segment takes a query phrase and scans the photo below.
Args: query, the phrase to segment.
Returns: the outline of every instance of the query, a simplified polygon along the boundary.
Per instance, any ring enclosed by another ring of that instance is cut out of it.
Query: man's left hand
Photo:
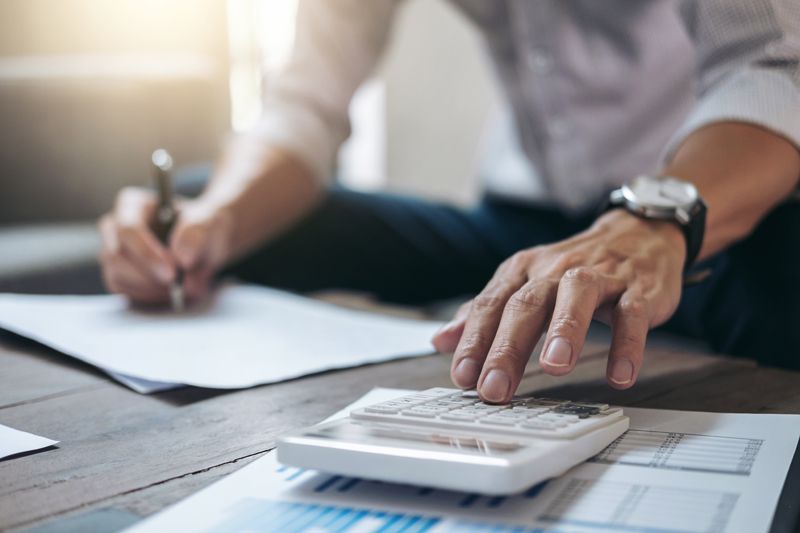
[[[542,334],[547,330],[540,361],[542,369],[550,375],[565,375],[575,367],[592,320],[597,319],[611,326],[613,333],[607,365],[607,380],[613,388],[624,389],[633,385],[641,368],[648,329],[664,323],[674,312],[681,297],[682,275],[686,253],[684,238],[679,227],[671,222],[640,219],[621,208],[602,215],[591,228],[564,241],[519,251],[503,263],[481,293],[461,308],[453,321],[437,332],[432,342],[440,352],[454,352],[451,369],[452,382],[463,388],[476,387],[484,400],[496,403],[508,402],[519,385],[531,354]]]

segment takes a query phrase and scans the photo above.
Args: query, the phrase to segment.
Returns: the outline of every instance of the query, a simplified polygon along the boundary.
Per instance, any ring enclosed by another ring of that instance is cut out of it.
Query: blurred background
[[[100,290],[94,259],[99,245],[93,221],[109,208],[117,191],[125,186],[150,184],[149,155],[155,147],[169,148],[180,166],[212,162],[227,134],[249,128],[259,116],[262,86],[287,60],[293,41],[296,0],[1,0],[0,5],[0,233],[0,291],[39,292],[92,292]],[[360,89],[351,107],[354,134],[341,151],[337,173],[342,182],[355,188],[400,190],[460,203],[473,201],[485,146],[484,131],[502,107],[481,51],[479,37],[457,11],[441,0],[409,0],[400,12],[388,52],[371,79]]]

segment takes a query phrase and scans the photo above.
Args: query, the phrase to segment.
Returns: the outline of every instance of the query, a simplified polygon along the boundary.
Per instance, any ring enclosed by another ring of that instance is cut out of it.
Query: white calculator
[[[353,477],[488,494],[510,494],[521,492],[546,479],[557,476],[598,453],[628,429],[629,421],[620,408],[604,404],[537,398],[519,398],[504,406],[483,403],[475,392],[444,388],[433,388],[352,411],[349,417],[321,424],[282,438],[277,445],[278,460],[284,464]]]

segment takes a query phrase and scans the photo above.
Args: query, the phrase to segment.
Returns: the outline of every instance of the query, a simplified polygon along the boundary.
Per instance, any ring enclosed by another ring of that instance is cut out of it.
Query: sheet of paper
[[[26,432],[14,429],[0,424],[0,459],[18,454],[37,450],[57,444],[58,441],[53,440]]]
[[[222,533],[237,531],[324,532],[366,532],[379,531],[589,533],[632,532],[685,533],[767,533],[800,433],[800,416],[719,414],[625,408],[631,419],[631,429],[596,457],[561,476],[514,497],[493,497],[366,481],[281,466],[272,453],[168,509],[134,526],[130,531],[141,533],[177,530]],[[409,391],[377,389],[335,416],[344,416],[352,408],[392,398]]]
[[[384,361],[395,358],[433,353],[430,339],[441,323],[397,318],[351,310],[283,292],[256,286],[224,286],[205,306],[179,314],[168,311],[143,311],[129,308],[120,296],[80,296],[0,295],[0,327],[30,338],[98,367],[135,389],[145,391],[162,390],[176,383],[215,388],[238,388],[280,381],[322,371]]]

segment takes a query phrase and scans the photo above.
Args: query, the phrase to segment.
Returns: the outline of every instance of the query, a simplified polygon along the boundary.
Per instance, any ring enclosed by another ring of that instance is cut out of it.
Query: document
[[[555,479],[536,485],[522,494],[508,497],[485,496],[349,478],[279,465],[273,452],[170,508],[132,527],[131,532],[185,531],[223,533],[243,531],[287,532],[471,532],[608,533],[612,532],[671,533],[767,533],[800,435],[800,416],[702,413],[624,408],[631,421],[631,429],[600,454]],[[335,416],[344,416],[351,409],[403,395],[411,391],[377,389]]]
[[[223,286],[205,305],[178,314],[170,310],[148,311],[130,308],[122,297],[113,295],[83,296],[0,295],[0,327],[29,338],[98,367],[119,381],[140,392],[152,392],[182,384],[214,388],[239,388],[281,381],[322,371],[433,353],[430,340],[441,323],[391,317],[353,310],[263,287],[243,285]]]
[[[0,424],[0,459],[19,454],[37,450],[57,444],[58,441],[53,440],[26,432],[14,429]]]

